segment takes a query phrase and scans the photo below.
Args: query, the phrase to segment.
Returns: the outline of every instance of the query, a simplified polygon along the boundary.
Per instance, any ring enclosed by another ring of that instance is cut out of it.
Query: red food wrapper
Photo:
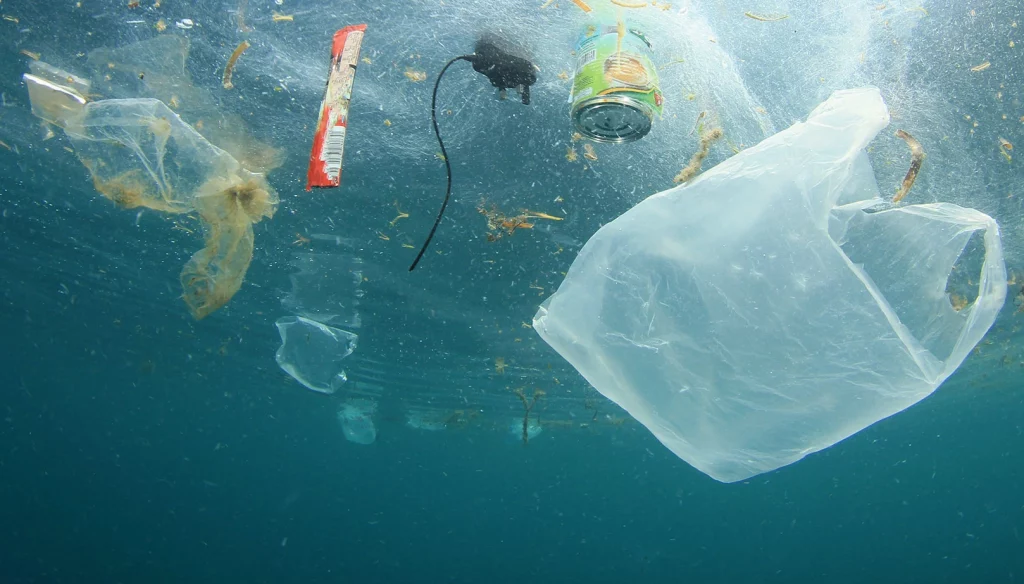
[[[306,190],[310,191],[314,187],[338,187],[340,183],[344,144],[347,131],[349,107],[352,87],[359,57],[360,48],[367,25],[363,24],[344,27],[336,32],[333,39],[330,71],[325,96],[322,102],[308,168]]]

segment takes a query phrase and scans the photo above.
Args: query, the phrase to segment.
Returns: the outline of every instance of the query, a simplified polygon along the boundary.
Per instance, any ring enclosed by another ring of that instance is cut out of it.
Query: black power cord
[[[434,131],[440,146],[447,173],[447,187],[442,205],[435,221],[417,256],[409,268],[410,272],[414,270],[422,258],[434,236],[445,210],[450,200],[452,177],[450,164],[446,150],[440,135],[436,117],[436,101],[439,84],[445,72],[451,65],[460,60],[466,60],[472,62],[473,55],[463,55],[452,59],[443,67],[434,84],[431,106],[431,116]]]
[[[487,41],[478,41],[473,54],[458,56],[448,61],[439,74],[434,85],[431,104],[431,117],[434,132],[440,146],[442,157],[446,167],[447,185],[443,202],[435,221],[422,247],[409,268],[410,272],[414,270],[424,255],[433,238],[450,200],[452,179],[451,167],[445,147],[439,131],[436,113],[436,98],[441,79],[450,66],[461,59],[471,63],[474,70],[486,76],[502,93],[508,88],[515,88],[519,90],[523,105],[529,105],[530,101],[529,87],[537,81],[533,64],[524,59],[508,54]]]

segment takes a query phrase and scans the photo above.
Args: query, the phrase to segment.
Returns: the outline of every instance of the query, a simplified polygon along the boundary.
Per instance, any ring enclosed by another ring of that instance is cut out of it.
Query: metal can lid
[[[581,134],[597,142],[616,143],[632,142],[645,136],[651,130],[653,115],[648,104],[622,96],[610,96],[584,102],[575,110],[574,123]]]

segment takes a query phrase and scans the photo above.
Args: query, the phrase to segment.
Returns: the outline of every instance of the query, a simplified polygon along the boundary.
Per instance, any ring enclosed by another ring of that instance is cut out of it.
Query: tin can
[[[663,98],[653,61],[651,44],[641,29],[628,23],[619,22],[612,24],[590,24],[584,30],[576,46],[577,62],[571,97],[571,116],[578,133],[597,142],[624,143],[640,139],[651,130],[655,114],[662,115]]]

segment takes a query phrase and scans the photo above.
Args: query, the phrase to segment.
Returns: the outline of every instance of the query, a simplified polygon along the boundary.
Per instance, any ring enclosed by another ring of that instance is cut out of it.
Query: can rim
[[[611,96],[600,96],[584,101],[577,105],[573,113],[574,124],[579,132],[589,139],[601,143],[624,143],[636,141],[647,135],[653,127],[653,109],[645,102],[625,96],[609,95]],[[609,137],[601,135],[595,135],[586,128],[581,125],[580,120],[583,114],[598,106],[606,106],[608,105],[619,105],[627,107],[642,114],[647,121],[646,125],[637,129],[635,133],[613,137]]]

